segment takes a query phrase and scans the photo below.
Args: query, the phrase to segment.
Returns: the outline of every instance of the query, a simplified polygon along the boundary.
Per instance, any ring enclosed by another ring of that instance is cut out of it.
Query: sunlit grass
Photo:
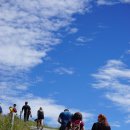
[[[14,121],[14,125],[12,130],[31,130],[29,129],[33,126],[36,126],[36,122],[32,121],[25,122],[17,117],[18,116],[15,116]],[[11,130],[11,117],[8,115],[0,115],[0,130]],[[54,130],[58,130],[58,128],[48,127],[50,126],[46,125],[43,127],[46,128],[53,130],[54,128]]]
[[[25,121],[19,119],[17,116],[15,116],[14,121],[14,123],[13,130],[30,130],[31,125],[32,126],[35,126],[36,125],[35,122],[31,121],[27,122],[23,122]],[[11,130],[11,119],[9,115],[7,116],[8,115],[2,116],[0,114],[0,130]]]

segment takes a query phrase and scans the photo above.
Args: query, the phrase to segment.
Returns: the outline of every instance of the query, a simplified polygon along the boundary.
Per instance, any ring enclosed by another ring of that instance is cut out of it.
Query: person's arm
[[[37,119],[39,114],[39,109],[37,112]]]
[[[58,121],[61,125],[62,121],[62,114],[61,112],[58,118]]]
[[[23,105],[22,109],[21,114],[23,113],[24,107]]]
[[[61,125],[61,119],[59,115],[58,120],[58,121]]]
[[[43,120],[44,118],[44,110],[43,112]]]

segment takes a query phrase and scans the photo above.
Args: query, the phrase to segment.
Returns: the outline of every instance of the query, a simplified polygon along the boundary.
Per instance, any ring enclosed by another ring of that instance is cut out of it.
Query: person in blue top
[[[3,111],[2,111],[2,108],[0,104],[0,114],[2,114]],[[0,103],[1,104],[1,103]]]
[[[64,112],[61,112],[58,118],[58,122],[61,124],[60,129],[61,130],[65,130],[67,125],[70,120],[71,122],[71,119],[73,115],[74,114],[70,113],[68,109],[65,109]]]

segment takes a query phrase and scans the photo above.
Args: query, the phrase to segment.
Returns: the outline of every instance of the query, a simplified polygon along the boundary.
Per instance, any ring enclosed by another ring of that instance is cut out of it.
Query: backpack
[[[81,122],[83,122],[79,120],[75,120],[75,121],[71,123],[71,129],[74,130],[81,130]]]
[[[38,110],[38,118],[43,119],[44,119],[44,115],[43,111]]]
[[[17,113],[17,109],[15,108],[13,108],[13,112],[16,113]]]

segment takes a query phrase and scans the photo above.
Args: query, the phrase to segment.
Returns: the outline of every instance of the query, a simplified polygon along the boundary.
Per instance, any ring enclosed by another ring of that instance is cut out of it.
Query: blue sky
[[[0,4],[0,76],[0,101],[4,109],[4,113],[8,113],[8,107],[16,102],[19,112],[25,101],[28,101],[32,109],[33,118],[36,116],[36,112],[41,105],[45,112],[45,122],[52,126],[58,126],[57,119],[60,112],[64,110],[64,108],[69,108],[71,112],[81,111],[83,113],[86,129],[90,129],[92,125],[97,119],[98,114],[102,113],[106,115],[113,130],[121,130],[130,128],[130,64],[129,60],[130,54],[130,36],[129,38],[130,30],[130,0],[59,0],[54,0],[50,1],[46,0],[9,0],[2,0]]]

